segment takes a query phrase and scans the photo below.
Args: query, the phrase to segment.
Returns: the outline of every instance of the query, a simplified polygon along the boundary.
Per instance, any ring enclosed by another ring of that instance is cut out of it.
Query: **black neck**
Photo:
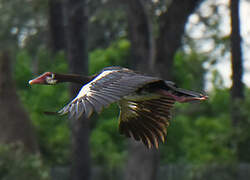
[[[73,74],[55,74],[55,78],[58,80],[57,83],[70,82],[82,84],[86,84],[91,81],[95,76],[96,78],[95,74],[94,76],[84,76]]]

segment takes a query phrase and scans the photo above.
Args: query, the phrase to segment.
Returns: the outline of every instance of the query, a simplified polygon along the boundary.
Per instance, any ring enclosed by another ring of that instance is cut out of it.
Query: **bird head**
[[[29,81],[30,86],[31,85],[36,84],[53,85],[57,84],[58,80],[56,78],[56,74],[51,72],[45,72],[45,73],[36,78]]]

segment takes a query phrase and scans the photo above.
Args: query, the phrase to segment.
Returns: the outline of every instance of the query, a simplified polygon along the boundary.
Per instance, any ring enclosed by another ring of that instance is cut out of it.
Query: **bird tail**
[[[208,98],[208,96],[206,94],[193,91],[180,88],[176,87],[173,83],[169,83],[169,81],[165,81],[165,85],[166,84],[168,88],[162,92],[164,95],[172,97],[174,99],[179,102],[183,103],[183,102],[200,101],[207,100]]]

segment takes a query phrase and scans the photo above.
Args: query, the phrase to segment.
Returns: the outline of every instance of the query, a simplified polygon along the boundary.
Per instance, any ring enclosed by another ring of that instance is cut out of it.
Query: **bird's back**
[[[147,76],[140,74],[126,68],[116,67],[109,67],[104,69],[90,82],[82,87],[76,98],[75,98],[66,106],[59,112],[63,114],[69,112],[73,116],[79,117],[81,114],[85,114],[86,116],[90,116],[93,111],[99,112],[106,106],[114,102],[116,102],[129,95],[133,94],[139,90],[140,88],[149,83],[160,81],[160,79],[155,77]],[[83,108],[80,107],[83,106]]]

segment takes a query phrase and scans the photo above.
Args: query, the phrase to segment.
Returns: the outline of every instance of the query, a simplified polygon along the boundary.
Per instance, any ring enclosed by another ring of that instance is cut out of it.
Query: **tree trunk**
[[[52,52],[55,53],[61,50],[64,50],[65,46],[65,35],[64,28],[63,9],[63,1],[61,0],[50,0],[48,1],[49,9],[49,22],[50,38],[49,42]]]
[[[199,5],[202,0],[174,0],[170,5],[165,13],[162,14],[159,19],[159,35],[156,43],[157,47],[156,54],[156,61],[155,70],[159,75],[165,79],[172,80],[172,70],[174,58],[175,53],[181,45],[181,40],[185,30],[185,26],[188,20],[188,18],[195,10]]]
[[[232,99],[243,99],[244,97],[244,89],[243,91],[244,86],[242,81],[243,73],[243,64],[241,46],[240,24],[239,9],[239,0],[231,0],[230,8],[231,10],[231,54],[232,74],[232,86],[231,93]],[[237,121],[233,123],[237,123]]]
[[[38,152],[38,146],[35,134],[33,130],[33,127],[29,119],[27,114],[23,108],[19,99],[17,95],[15,86],[12,78],[11,67],[11,60],[7,51],[3,52],[0,52],[0,110],[1,108],[0,115],[0,144],[12,144],[19,143],[23,145],[25,150],[33,153]]]
[[[241,108],[244,102],[244,85],[242,81],[243,75],[243,63],[241,46],[240,23],[239,6],[240,0],[230,0],[231,18],[231,57],[232,73],[231,102],[231,114],[232,124],[235,128],[236,132],[240,127],[240,134],[236,133],[236,141],[232,143],[236,146],[237,157],[239,162],[250,162],[250,156],[248,152],[250,151],[250,137],[244,134],[248,134],[249,128],[249,123],[242,113]]]
[[[148,16],[146,9],[142,0],[128,0],[126,2],[128,6],[127,16],[128,18],[129,38],[131,42],[131,59],[130,66],[142,72],[148,73],[152,73],[153,69],[154,53],[154,46],[152,29],[152,25]],[[129,140],[129,152],[126,170],[125,180],[152,180],[156,179],[156,172],[158,161],[158,151],[154,150],[149,150],[140,142],[136,142],[133,140]]]
[[[66,26],[67,48],[67,57],[68,57],[70,73],[74,73],[88,75],[88,67],[87,44],[87,26],[88,20],[86,6],[86,1],[82,0],[65,0],[65,8]],[[86,180],[90,179],[90,163],[89,136],[90,132],[89,125],[89,120],[82,116],[81,118],[76,120],[72,120],[72,157],[72,180]],[[82,85],[72,85],[70,90],[72,97],[75,97]]]
[[[147,149],[144,144],[140,142],[136,142],[134,139],[129,140],[128,158],[126,167],[125,172],[125,180],[156,180],[157,171],[159,162],[159,151],[156,149]]]
[[[184,28],[189,15],[195,10],[201,0],[177,0],[173,1],[168,10],[160,19],[159,29],[160,34],[157,40],[157,48],[156,51],[152,29],[152,24],[143,0],[127,0],[128,9],[127,13],[128,19],[129,36],[131,43],[131,50],[132,60],[130,64],[135,68],[146,73],[158,73],[158,75],[170,80],[171,76],[171,72],[174,54],[181,45],[181,38],[184,32]],[[146,147],[140,143],[131,140],[129,144],[129,152],[126,170],[125,180],[155,180],[158,166],[159,153],[156,149],[150,150],[146,149]],[[157,53],[155,58],[155,52]]]
[[[128,10],[127,10],[129,38],[131,42],[131,51],[130,66],[132,66],[137,69],[148,73],[153,71],[153,67],[155,51],[154,40],[152,30],[152,25],[151,20],[147,14],[147,10],[143,1],[144,0],[127,0]]]

